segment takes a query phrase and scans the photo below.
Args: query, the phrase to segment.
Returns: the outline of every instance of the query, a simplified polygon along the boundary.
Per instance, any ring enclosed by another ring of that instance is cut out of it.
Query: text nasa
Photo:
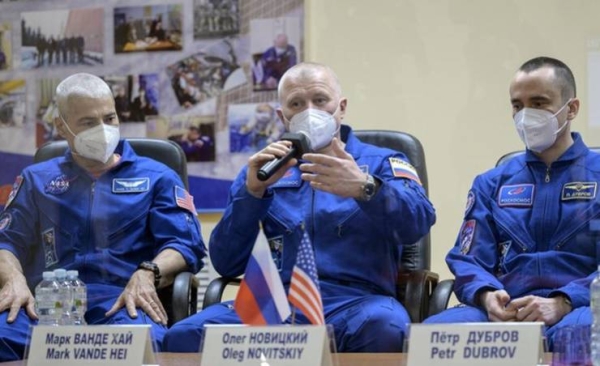
[[[234,346],[224,347],[221,355],[223,359],[231,359],[242,363],[245,359],[249,359],[261,360],[261,358],[269,360],[282,359],[301,359],[302,355],[304,351],[304,347],[288,347],[292,344],[298,345],[299,344],[306,345],[308,338],[308,333],[305,331],[295,333],[275,332],[252,332],[249,336],[243,335],[232,335],[229,333],[224,333],[222,340],[224,345],[229,345],[246,346],[245,349],[236,349]]]
[[[466,344],[462,349],[462,357],[465,359],[488,359],[492,358],[499,359],[514,358],[516,351],[516,345],[519,339],[519,331],[472,331],[469,332]],[[460,348],[455,347],[460,340],[461,335],[443,332],[432,332],[430,340],[431,344],[442,344],[447,345],[439,347],[435,346],[431,348],[430,359],[453,359]],[[495,345],[499,341],[504,345]]]
[[[73,337],[69,336],[57,336],[50,332],[46,336],[45,344],[50,345],[54,345],[57,347],[49,347],[46,352],[46,359],[107,359],[126,359],[128,348],[115,348],[106,346],[123,345],[132,345],[133,335],[130,331],[128,334],[94,333],[76,333]],[[109,338],[112,334],[112,339]]]

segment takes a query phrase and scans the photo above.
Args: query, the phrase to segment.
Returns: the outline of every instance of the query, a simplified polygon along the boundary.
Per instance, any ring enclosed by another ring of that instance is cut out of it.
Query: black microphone
[[[257,178],[262,181],[266,181],[292,158],[298,158],[304,154],[311,151],[310,143],[306,135],[302,133],[284,133],[279,140],[284,140],[291,141],[293,144],[287,154],[281,157],[271,160],[260,168],[257,173]]]

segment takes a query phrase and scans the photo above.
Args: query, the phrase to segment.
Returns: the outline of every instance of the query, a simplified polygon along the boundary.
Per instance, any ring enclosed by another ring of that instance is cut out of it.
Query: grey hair
[[[60,116],[65,119],[68,113],[68,102],[73,97],[82,97],[100,99],[109,98],[113,98],[112,91],[106,82],[100,78],[94,75],[86,73],[78,73],[70,76],[61,81],[56,88],[56,100]]]
[[[333,88],[337,98],[340,99],[342,95],[341,86],[338,78],[334,71],[328,66],[323,64],[312,62],[304,62],[296,65],[287,70],[281,78],[278,85],[278,97],[281,103],[281,98],[283,90],[283,86],[286,81],[291,78],[298,78],[302,79],[314,77],[318,72],[323,72],[331,76],[331,77],[334,82]]]

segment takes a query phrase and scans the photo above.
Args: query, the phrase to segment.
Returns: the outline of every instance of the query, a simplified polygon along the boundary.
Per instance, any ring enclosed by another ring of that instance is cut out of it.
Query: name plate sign
[[[503,366],[507,365],[516,366],[530,366],[539,364],[542,348],[542,322],[509,322],[507,323],[465,323],[443,324],[414,324],[410,326],[409,349],[407,366],[433,366],[437,365],[452,366]]]
[[[102,325],[80,326],[38,326],[32,326],[32,334],[27,365],[62,366],[98,365],[107,366],[140,366],[144,364],[155,364],[154,354],[152,349],[150,331],[150,325]]]
[[[224,325],[206,325],[205,330],[201,365],[208,366],[236,366],[250,364],[254,365],[263,364],[271,366],[302,366],[311,365],[332,366],[332,360],[326,326],[246,326]]]

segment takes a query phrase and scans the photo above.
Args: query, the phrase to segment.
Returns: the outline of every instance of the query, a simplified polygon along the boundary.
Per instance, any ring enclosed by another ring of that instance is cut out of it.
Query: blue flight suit
[[[246,166],[232,184],[228,205],[222,219],[212,232],[209,251],[214,268],[223,276],[234,277],[243,275],[261,225],[266,236],[286,290],[290,287],[291,272],[297,257],[297,249],[305,229],[313,245],[324,309],[326,323],[334,326],[337,349],[344,352],[402,352],[404,330],[410,321],[406,311],[396,299],[395,287],[402,245],[414,243],[429,231],[435,220],[435,212],[416,176],[406,179],[401,164],[393,164],[400,169],[394,170],[390,159],[406,159],[403,154],[360,142],[348,126],[342,126],[341,131],[346,150],[363,170],[374,176],[382,182],[377,194],[368,202],[338,196],[314,189],[300,178],[301,173],[298,167],[293,167],[277,182],[268,189],[263,198],[256,198],[249,194],[245,185],[247,170]],[[229,302],[214,305],[174,325],[165,335],[164,346],[166,352],[197,352],[202,338],[201,332],[204,324],[239,324],[240,320]],[[297,312],[294,319],[296,324],[309,324],[303,314]]]
[[[275,47],[270,47],[262,54],[261,59],[263,70],[263,79],[260,81],[263,85],[271,77],[278,81],[279,81],[286,71],[297,63],[297,53],[295,47],[291,45],[287,45],[285,51],[282,53],[278,53]]]
[[[572,303],[573,311],[556,324],[545,330],[551,348],[557,328],[574,324],[591,324],[589,286],[596,273],[599,260],[598,228],[600,209],[597,190],[600,179],[600,155],[589,150],[578,133],[573,133],[574,144],[556,161],[549,167],[530,151],[477,177],[469,193],[464,221],[456,243],[445,259],[456,278],[454,290],[459,300],[466,305],[447,310],[426,320],[427,323],[472,322],[488,322],[487,314],[477,299],[484,290],[505,290],[512,299],[533,295],[547,298],[564,294]]]
[[[168,248],[178,251],[184,258],[190,271],[196,273],[202,266],[202,259],[206,254],[195,212],[178,205],[176,196],[182,196],[184,186],[177,174],[163,164],[148,158],[137,156],[127,141],[121,141],[115,152],[122,156],[118,165],[95,179],[73,161],[69,150],[64,156],[33,165],[23,170],[13,188],[12,198],[0,216],[0,249],[8,250],[20,260],[31,292],[42,279],[42,272],[62,268],[79,271],[80,278],[88,287],[88,310],[85,317],[88,324],[151,324],[154,339],[160,347],[166,327],[153,321],[147,314],[139,309],[137,319],[132,319],[124,307],[107,319],[104,314],[109,310],[123,290],[139,263],[152,260],[159,252]],[[22,358],[30,325],[35,324],[22,308],[13,325],[6,322],[8,311],[0,312],[0,361]]]

